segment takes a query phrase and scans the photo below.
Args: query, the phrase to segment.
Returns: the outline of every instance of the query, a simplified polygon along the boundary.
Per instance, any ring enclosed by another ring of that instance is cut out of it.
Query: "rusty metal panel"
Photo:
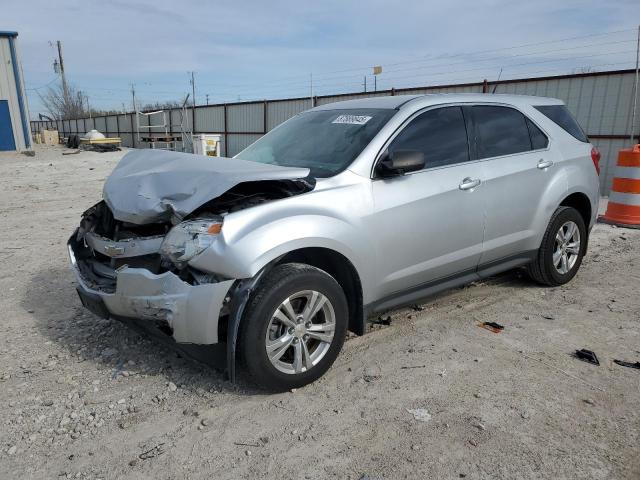
[[[121,133],[120,136],[122,142],[122,146],[127,147],[133,147],[133,135],[129,133]]]
[[[107,130],[107,126],[106,117],[96,117],[95,120],[95,129],[104,134]]]
[[[267,130],[271,130],[281,123],[297,114],[310,108],[310,99],[300,99],[298,100],[294,100],[274,102],[268,103],[267,112]]]
[[[600,166],[601,170],[600,179],[600,183],[601,195],[609,195],[611,189],[612,181],[614,176],[618,153],[621,149],[629,147],[629,140],[621,139],[592,139],[592,143],[597,147],[601,154]]]
[[[224,107],[217,106],[215,107],[200,107],[196,109],[196,126],[198,132],[224,132]]]
[[[228,150],[226,156],[231,157],[235,155],[241,151],[261,137],[261,135],[253,134],[228,134]]]
[[[382,92],[363,92],[350,95],[339,95],[327,97],[321,97],[317,98],[316,106],[332,103],[357,99],[384,96],[388,96],[388,93]]]
[[[132,132],[131,117],[132,116],[128,115],[122,114],[123,115],[118,115],[118,122],[121,134],[124,132]]]
[[[189,131],[191,127],[192,115],[192,109],[188,108],[183,113],[182,109],[174,109],[167,113],[167,121],[169,121],[169,114],[171,119],[171,131],[174,133],[179,133],[180,131],[181,117],[183,120],[183,127],[185,131]],[[197,118],[196,117],[196,124],[199,131],[200,129]]]
[[[227,131],[232,132],[260,132],[264,131],[264,117],[263,102],[258,103],[246,103],[227,106]]]
[[[634,78],[632,75],[617,75],[618,79],[615,98],[611,98],[612,101],[608,103],[604,115],[613,117],[612,128],[613,132],[629,132],[632,113]],[[638,125],[638,114],[636,114],[636,125]]]
[[[110,116],[106,117],[106,127],[105,131],[113,136],[116,136],[118,132],[117,116],[113,115],[114,116]]]

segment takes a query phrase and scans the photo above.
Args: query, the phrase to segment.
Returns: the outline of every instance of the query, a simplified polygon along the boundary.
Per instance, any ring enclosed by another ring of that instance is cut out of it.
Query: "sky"
[[[134,0],[0,0],[0,30],[16,30],[32,118],[44,111],[39,96],[60,81],[52,66],[56,57],[55,40],[62,41],[67,80],[88,95],[91,106],[98,109],[132,110],[131,84],[135,85],[138,104],[172,100],[181,101],[191,89],[189,72],[194,71],[197,104],[211,103],[308,96],[312,90],[315,95],[363,91],[365,75],[368,90],[373,90],[372,66],[381,65],[384,71],[377,77],[377,89],[457,83],[602,70],[632,68],[635,63],[638,0],[541,0],[521,3],[513,0],[428,2],[423,0],[364,1],[340,0],[198,1]]]

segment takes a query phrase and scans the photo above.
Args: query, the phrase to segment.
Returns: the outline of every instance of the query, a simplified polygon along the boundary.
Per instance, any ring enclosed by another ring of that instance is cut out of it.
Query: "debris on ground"
[[[380,316],[376,319],[371,321],[371,323],[379,325],[391,326],[391,316],[385,316],[387,317]]]
[[[636,362],[634,363],[616,359],[612,360],[617,364],[624,367],[632,368],[636,369],[640,369],[640,362]]]
[[[117,145],[113,144],[81,144],[79,149],[86,151],[90,151],[99,153],[114,152],[122,150]]]
[[[157,445],[156,445],[150,449],[149,449],[138,455],[138,457],[142,460],[150,459],[161,455],[165,453],[165,449],[163,448],[164,444],[165,443],[161,443]]]
[[[581,350],[576,350],[574,356],[580,360],[589,363],[600,366],[600,363],[596,354],[592,351],[585,349],[579,349]]]
[[[407,412],[413,415],[414,419],[421,422],[427,422],[431,420],[432,416],[426,409],[420,408],[416,408],[418,409],[407,409]]]
[[[484,328],[494,333],[500,333],[504,330],[504,326],[499,324],[495,322],[483,322],[478,325],[482,328]]]

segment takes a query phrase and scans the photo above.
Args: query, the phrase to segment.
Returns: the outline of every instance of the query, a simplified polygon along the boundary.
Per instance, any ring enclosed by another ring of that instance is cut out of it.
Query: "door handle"
[[[480,185],[482,180],[478,179],[473,179],[469,177],[465,177],[459,185],[459,189],[462,190],[470,190]]]
[[[551,160],[548,160],[540,159],[538,163],[537,164],[537,168],[540,169],[545,169],[550,167],[555,163]]]

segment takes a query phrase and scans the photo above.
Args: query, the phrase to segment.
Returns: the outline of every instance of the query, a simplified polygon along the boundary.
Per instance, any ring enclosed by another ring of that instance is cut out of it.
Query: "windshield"
[[[262,163],[285,166],[309,168],[313,177],[329,177],[335,175],[348,167],[396,111],[389,109],[344,109],[342,110],[332,110],[310,111],[295,116],[261,138],[237,155],[236,158]]]

